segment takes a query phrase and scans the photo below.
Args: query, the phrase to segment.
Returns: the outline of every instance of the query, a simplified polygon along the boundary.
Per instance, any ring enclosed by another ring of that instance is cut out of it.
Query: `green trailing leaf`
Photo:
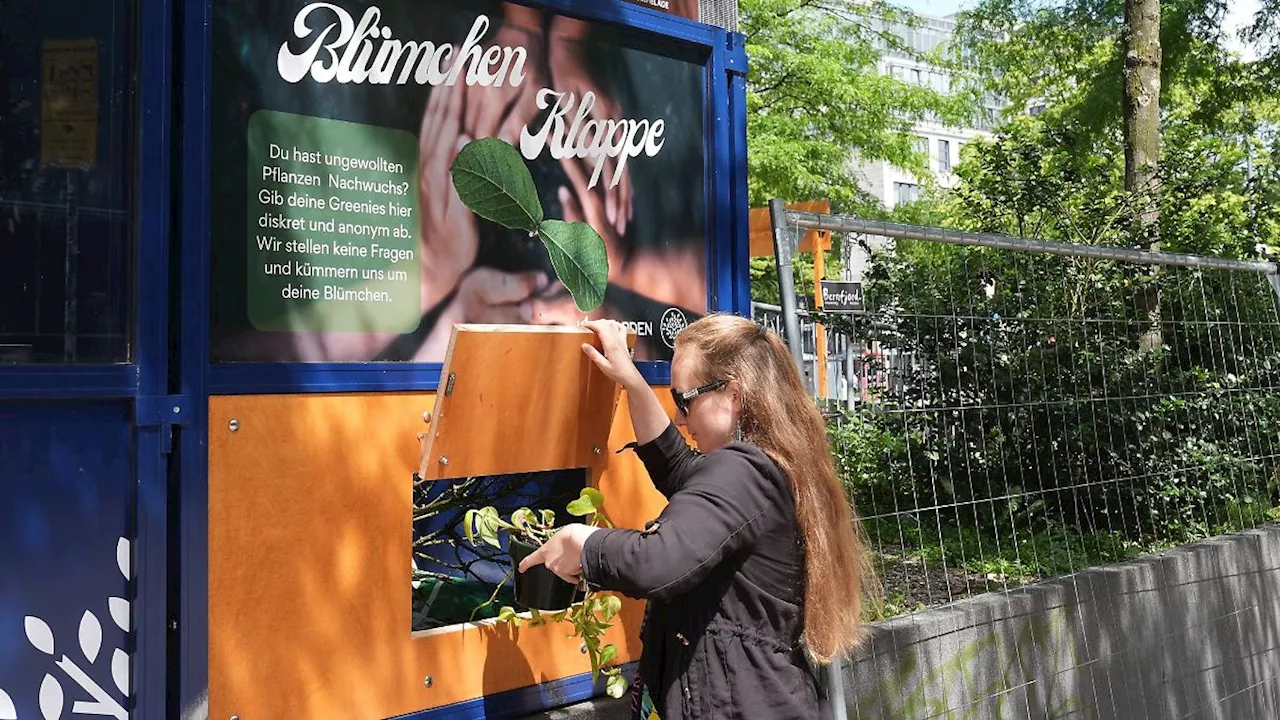
[[[579,497],[587,498],[591,502],[593,507],[596,512],[604,510],[605,500],[604,495],[596,488],[586,487],[581,492]]]
[[[547,248],[552,264],[557,276],[571,294],[579,310],[586,312],[596,309],[603,303],[609,270],[607,252],[602,238],[590,225],[581,222],[569,223],[557,220],[544,220],[538,228],[538,233]]]
[[[555,521],[555,512],[548,509],[544,509],[541,511],[542,521],[543,525],[550,527],[554,525]]]
[[[586,488],[581,491],[579,498],[569,503],[567,510],[570,514],[576,517],[584,517],[600,511],[603,507],[604,501],[603,495],[597,490],[593,488]]]
[[[453,183],[462,202],[477,215],[508,228],[519,229],[531,233],[536,232],[543,220],[543,211],[533,179],[523,159],[513,146],[496,138],[481,138],[468,143],[458,154],[451,167]]]
[[[606,693],[611,697],[617,699],[623,697],[627,690],[628,686],[628,681],[620,674],[614,674],[609,676],[606,685]]]
[[[519,508],[512,516],[512,524],[524,531],[527,532],[538,524],[537,518],[533,511],[528,508]]]
[[[501,544],[497,536],[498,531],[502,524],[495,509],[491,507],[482,508],[477,517],[477,526],[476,530],[482,540],[492,546],[500,548]]]
[[[610,644],[603,647],[600,652],[598,661],[600,666],[606,666],[613,662],[617,656],[617,649],[615,645]]]
[[[589,501],[584,498],[579,498],[570,502],[567,507],[568,513],[575,517],[583,517],[595,511],[591,506]]]
[[[621,601],[617,596],[609,595],[603,598],[600,604],[601,615],[605,621],[611,621],[621,610]]]

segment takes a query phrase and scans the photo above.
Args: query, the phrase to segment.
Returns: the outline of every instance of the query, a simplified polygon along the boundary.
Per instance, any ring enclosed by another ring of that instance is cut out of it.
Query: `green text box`
[[[416,328],[421,318],[418,210],[416,187],[418,141],[410,132],[260,109],[250,118],[248,130],[248,315],[253,327],[267,331],[355,332],[406,333]]]

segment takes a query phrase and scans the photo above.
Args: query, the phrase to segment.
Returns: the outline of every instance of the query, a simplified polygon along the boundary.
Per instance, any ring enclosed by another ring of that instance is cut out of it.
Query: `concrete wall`
[[[877,624],[859,653],[845,666],[849,718],[983,720],[1023,718],[1097,720],[1253,719],[1280,718],[1280,525],[1198,543],[1145,559],[1088,571],[1007,593],[992,594]],[[626,718],[625,704],[602,702],[537,716],[549,720]]]

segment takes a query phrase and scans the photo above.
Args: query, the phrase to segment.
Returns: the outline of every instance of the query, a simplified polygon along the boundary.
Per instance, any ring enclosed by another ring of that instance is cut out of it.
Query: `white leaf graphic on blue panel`
[[[46,674],[41,684],[39,694],[39,704],[43,717],[47,720],[59,720],[63,709],[64,695],[60,684],[51,674]]]
[[[84,662],[80,663],[66,654],[57,655],[54,632],[45,620],[33,615],[24,616],[23,627],[27,638],[33,648],[48,656],[57,658],[42,680],[38,690],[38,706],[44,720],[60,720],[64,717],[111,717],[120,720],[128,720],[129,715],[125,708],[130,696],[130,655],[121,648],[111,648],[110,674],[118,696],[89,675],[85,669],[92,669],[103,649],[104,635],[101,622],[94,612],[86,609],[80,619],[77,638]],[[131,627],[131,604],[122,597],[107,598],[107,609],[114,623],[128,634]],[[131,580],[131,547],[128,540],[121,538],[116,545],[116,564],[124,580]],[[18,720],[17,706],[8,692],[0,688],[0,720]],[[78,687],[85,699],[74,700],[69,713],[65,713],[68,688],[74,693]],[[6,632],[4,623],[0,621],[0,633]]]
[[[48,655],[53,655],[55,650],[54,638],[51,630],[45,621],[35,616],[27,616],[24,621],[26,634],[33,647]]]
[[[96,660],[102,644],[102,630],[101,625],[97,619],[91,612],[86,610],[82,618],[79,629],[79,639],[81,648],[88,663],[93,664]]]
[[[2,689],[0,689],[0,720],[17,720],[17,714],[15,705],[9,695]]]
[[[122,574],[126,580],[131,580],[131,565],[130,542],[124,538],[120,538],[117,547],[117,564]]]

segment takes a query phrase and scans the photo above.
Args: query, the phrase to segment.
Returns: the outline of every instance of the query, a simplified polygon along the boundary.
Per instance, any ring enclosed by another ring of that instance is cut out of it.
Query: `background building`
[[[948,44],[955,34],[957,16],[935,17],[921,15],[919,27],[911,27],[904,23],[886,23],[888,30],[899,38],[909,51],[891,46],[886,42],[880,42],[881,56],[878,66],[879,72],[907,83],[927,87],[943,93],[951,90],[953,74],[950,70],[930,63],[921,58]],[[930,176],[939,187],[950,188],[958,181],[952,169],[959,163],[961,147],[973,139],[986,135],[994,128],[1000,104],[991,97],[984,119],[967,128],[944,125],[938,118],[928,118],[915,126],[917,150],[928,157]],[[923,191],[927,180],[884,161],[860,163],[855,159],[862,187],[889,208],[918,199]]]

